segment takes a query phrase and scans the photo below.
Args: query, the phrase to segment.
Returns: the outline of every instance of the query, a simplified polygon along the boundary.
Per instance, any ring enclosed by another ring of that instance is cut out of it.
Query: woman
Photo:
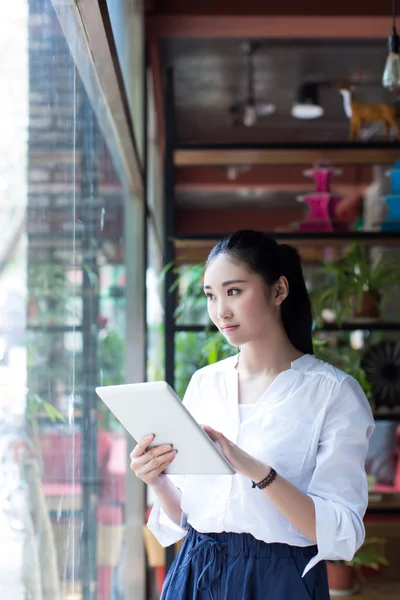
[[[165,581],[162,600],[265,600],[330,600],[324,559],[351,559],[364,539],[363,519],[368,497],[364,463],[374,423],[368,401],[356,380],[334,367],[315,358],[312,347],[312,312],[298,253],[293,247],[278,244],[263,232],[239,231],[219,241],[208,256],[204,276],[204,288],[211,320],[232,345],[240,348],[240,354],[196,371],[190,382],[183,403],[218,445],[237,473],[233,476],[191,476],[170,478],[163,473],[176,454],[172,447],[163,445],[147,450],[153,436],[143,439],[133,450],[131,467],[137,476],[152,487],[157,497],[148,525],[164,547],[186,537]]]

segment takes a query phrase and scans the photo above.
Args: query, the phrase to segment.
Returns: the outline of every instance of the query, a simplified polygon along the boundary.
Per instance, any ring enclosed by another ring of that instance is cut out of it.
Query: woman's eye
[[[240,290],[235,288],[229,288],[227,294],[228,292],[228,296],[232,296],[235,295],[240,292]]]
[[[212,293],[208,292],[206,294],[207,299],[211,300],[212,298],[213,300],[214,296]]]

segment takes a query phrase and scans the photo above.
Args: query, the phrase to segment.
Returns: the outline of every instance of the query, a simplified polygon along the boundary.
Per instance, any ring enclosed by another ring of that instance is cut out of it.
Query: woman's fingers
[[[135,449],[131,454],[131,460],[136,461],[140,463],[147,462],[158,456],[167,452],[171,451],[173,445],[169,444],[164,444],[159,446],[155,446],[147,450],[143,453],[135,456]]]
[[[132,454],[130,467],[137,477],[138,477],[147,483],[149,483],[165,469],[176,456],[176,451],[172,449],[171,444],[164,444],[150,449],[140,456],[135,456],[135,450]]]
[[[142,438],[130,454],[131,461],[130,468],[138,478],[148,485],[153,485],[161,477],[163,472],[174,459],[176,455],[177,451],[172,449],[172,444],[164,444],[148,448],[150,444],[154,441],[155,435],[149,435]]]
[[[204,427],[203,425],[203,429],[209,436],[214,442],[218,442],[220,443],[221,441],[225,440],[225,436],[221,433],[213,429],[211,426],[205,425]]]
[[[177,453],[176,449],[161,455],[140,466],[137,473],[139,476],[148,475],[155,471],[158,474],[162,472],[173,460]]]
[[[141,456],[145,453],[147,448],[154,439],[156,437],[152,434],[149,434],[140,440],[131,453],[130,456],[131,459]]]
[[[134,452],[131,455],[131,468],[139,467],[153,460],[162,455],[164,455],[172,450],[172,446],[169,444],[163,444],[165,445],[156,446],[150,449],[143,454],[135,457]]]
[[[136,476],[145,483],[149,485],[153,485],[160,480],[160,477],[165,477],[165,471],[167,468],[173,461],[176,455],[176,451],[172,451],[159,456],[142,465],[131,465],[132,470],[134,470]]]
[[[229,449],[229,441],[222,433],[215,430],[211,427],[206,424],[203,429],[220,450],[225,454]]]

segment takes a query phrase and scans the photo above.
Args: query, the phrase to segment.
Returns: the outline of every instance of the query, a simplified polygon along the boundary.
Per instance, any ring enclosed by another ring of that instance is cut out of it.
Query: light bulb
[[[387,58],[383,75],[382,82],[383,86],[391,90],[400,88],[400,58],[399,54],[394,52],[390,52]]]
[[[246,104],[244,111],[243,124],[247,127],[251,127],[255,125],[257,121],[257,113],[255,108],[253,104],[249,102],[249,103]]]
[[[395,23],[392,29],[392,33],[388,40],[388,44],[389,54],[387,58],[382,79],[383,86],[391,90],[400,88],[400,59],[399,52],[400,40],[396,30]]]
[[[318,101],[319,91],[318,83],[303,83],[298,89],[296,93],[296,98],[292,106],[291,114],[294,118],[301,119],[315,119],[319,118],[324,114],[324,110]]]
[[[317,104],[307,103],[298,103],[293,105],[291,110],[291,114],[294,118],[307,120],[316,119],[322,117],[324,113],[323,107]]]

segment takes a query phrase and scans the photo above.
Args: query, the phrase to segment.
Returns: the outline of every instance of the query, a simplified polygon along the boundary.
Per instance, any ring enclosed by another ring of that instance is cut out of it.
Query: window
[[[15,0],[2,6],[0,46],[0,215],[0,505],[0,581],[9,598],[31,597],[37,599],[122,598],[123,543],[126,517],[127,440],[124,432],[96,395],[95,386],[125,382],[126,325],[127,321],[126,283],[127,279],[124,220],[127,195],[116,146],[104,133],[106,124],[98,121],[55,12],[51,0]],[[144,351],[141,340],[134,349],[138,355]]]

